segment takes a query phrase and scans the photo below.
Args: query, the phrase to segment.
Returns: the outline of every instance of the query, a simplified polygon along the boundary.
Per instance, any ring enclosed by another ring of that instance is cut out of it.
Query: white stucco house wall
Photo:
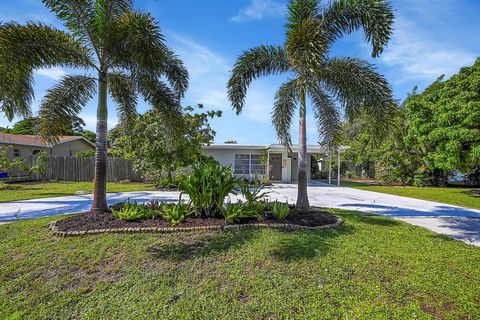
[[[268,175],[271,181],[284,182],[291,182],[297,180],[298,168],[298,145],[292,145],[290,153],[283,145],[275,144],[262,145],[246,144],[211,144],[202,146],[202,154],[206,156],[211,156],[225,166],[231,166],[235,175],[249,178],[257,176],[261,176]],[[307,179],[311,180],[311,171],[312,165],[319,166],[316,158],[312,158],[313,155],[327,152],[324,148],[319,145],[307,145]],[[268,167],[260,163],[260,156],[262,150],[267,151],[267,159]]]

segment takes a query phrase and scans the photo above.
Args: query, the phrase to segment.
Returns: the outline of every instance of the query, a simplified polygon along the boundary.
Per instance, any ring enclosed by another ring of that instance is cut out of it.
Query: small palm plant
[[[310,210],[307,192],[307,169],[306,128],[307,98],[310,97],[319,131],[326,142],[331,143],[340,130],[341,114],[336,102],[343,108],[347,117],[352,118],[366,108],[372,116],[381,117],[392,114],[395,108],[390,87],[385,79],[374,70],[373,66],[366,62],[355,58],[332,58],[329,54],[333,43],[344,35],[363,28],[366,40],[374,46],[372,56],[376,57],[380,54],[390,38],[394,16],[390,4],[384,0],[335,0],[322,7],[319,0],[290,0],[286,28],[286,40],[284,46],[262,45],[246,51],[240,55],[232,71],[228,86],[229,98],[238,115],[241,111],[245,102],[247,89],[252,81],[260,76],[287,73],[291,77],[277,90],[272,113],[272,120],[280,141],[288,147],[291,143],[290,129],[295,110],[299,106],[299,122],[298,191],[296,206],[297,211],[304,212]]]
[[[96,139],[95,180],[93,210],[107,210],[106,193],[108,94],[115,103],[120,121],[127,124],[135,118],[137,102],[139,96],[155,109],[170,119],[179,119],[180,110],[179,101],[188,87],[188,74],[182,62],[166,44],[157,22],[151,14],[135,11],[131,0],[43,0],[44,4],[64,22],[67,32],[39,23],[30,22],[24,25],[13,22],[0,24],[0,110],[11,121],[15,115],[25,117],[31,114],[30,105],[33,99],[33,71],[40,68],[63,67],[78,69],[78,73],[63,76],[55,87],[48,90],[40,105],[39,133],[50,142],[55,142],[86,104],[97,94],[98,98]],[[166,79],[168,84],[161,80]]]

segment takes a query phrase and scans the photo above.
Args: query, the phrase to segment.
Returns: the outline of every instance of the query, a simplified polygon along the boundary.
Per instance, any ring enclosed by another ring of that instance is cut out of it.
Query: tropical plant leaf
[[[274,75],[279,73],[286,72],[290,69],[290,64],[286,52],[282,47],[276,46],[268,46],[262,45],[244,52],[239,57],[231,73],[231,77],[227,85],[229,98],[238,115],[241,111],[245,101],[246,91],[252,80],[253,80],[260,76],[269,75]]]
[[[66,76],[61,79],[57,85],[50,89],[42,100],[39,112],[39,135],[43,137],[47,142],[52,143],[58,142],[58,137],[63,134],[66,128],[66,124],[70,124],[74,118],[76,118],[81,110],[93,96],[96,92],[96,83],[94,78],[87,76],[75,75],[73,76]]]
[[[393,30],[392,28],[394,16],[391,4],[387,1],[383,0],[335,0],[323,9],[320,15],[324,21],[324,25],[329,34],[330,42],[332,43],[345,34],[349,34],[362,28],[364,32],[366,40],[371,43],[373,47],[372,56],[375,57],[379,56],[390,39]]]

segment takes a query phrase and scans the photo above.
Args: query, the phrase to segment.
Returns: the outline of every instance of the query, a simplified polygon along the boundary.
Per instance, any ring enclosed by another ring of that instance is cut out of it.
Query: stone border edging
[[[63,237],[77,236],[94,234],[113,233],[157,233],[161,234],[166,233],[176,233],[198,231],[230,230],[232,230],[253,227],[286,230],[317,230],[337,227],[343,224],[343,220],[339,217],[335,216],[338,220],[334,223],[315,227],[304,226],[285,223],[276,223],[272,224],[260,223],[238,224],[218,226],[188,227],[170,227],[166,228],[162,227],[136,227],[124,228],[102,229],[97,229],[85,231],[60,231],[56,225],[57,221],[53,221],[48,224],[48,228],[54,236]]]

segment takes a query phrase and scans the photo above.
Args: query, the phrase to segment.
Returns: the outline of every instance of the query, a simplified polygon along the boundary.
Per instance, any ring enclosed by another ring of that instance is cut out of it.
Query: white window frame
[[[253,175],[257,174],[262,175],[266,174],[266,166],[261,164],[260,162],[257,164],[252,164],[252,156],[256,156],[260,157],[260,155],[258,154],[236,153],[234,155],[233,169],[233,173],[237,175]],[[248,157],[248,169],[242,168],[237,168],[237,156],[241,156],[245,157],[243,159],[239,158],[239,160],[247,161],[247,155]],[[263,170],[261,170],[263,172],[258,172],[259,170],[258,168],[253,169],[253,165],[259,166],[259,165],[263,166]],[[240,172],[238,171],[243,170]],[[246,170],[247,172],[244,171]]]

